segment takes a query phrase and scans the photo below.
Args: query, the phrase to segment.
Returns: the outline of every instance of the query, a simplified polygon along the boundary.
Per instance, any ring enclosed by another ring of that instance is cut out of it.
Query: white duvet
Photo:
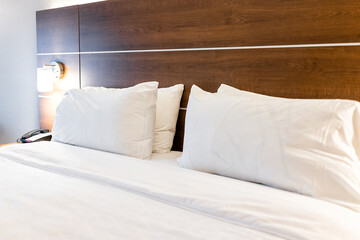
[[[179,168],[168,164],[157,164],[153,162],[52,142],[34,143],[0,148],[0,240],[15,239],[147,239],[235,239],[251,240],[255,239],[274,240],[282,239],[297,240],[325,240],[346,239],[353,240],[360,239],[360,214],[337,205],[297,194],[252,183]]]

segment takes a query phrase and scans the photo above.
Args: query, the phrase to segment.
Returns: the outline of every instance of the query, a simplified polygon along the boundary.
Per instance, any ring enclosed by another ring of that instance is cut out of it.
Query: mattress
[[[337,205],[305,196],[251,183],[176,167],[174,158],[182,153],[171,153],[166,156],[154,156],[153,160],[144,160],[52,142],[35,143],[4,147],[0,151],[0,213],[0,239],[146,239],[239,239],[250,240],[254,239],[275,240],[286,239],[293,240],[320,239],[333,240],[360,239],[359,225],[360,221],[360,214]]]

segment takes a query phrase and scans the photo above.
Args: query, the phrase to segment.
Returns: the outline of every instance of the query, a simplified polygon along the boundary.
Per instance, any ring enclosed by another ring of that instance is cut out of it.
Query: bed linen
[[[244,239],[248,240],[257,239],[296,239],[333,240],[360,239],[360,214],[340,206],[301,195],[252,183],[194,171],[104,152],[53,142],[36,143],[4,147],[0,149],[0,213],[0,239]]]
[[[356,101],[336,99],[290,99],[267,96],[239,90],[226,85],[222,84],[216,93],[211,93],[203,90],[195,85],[192,86],[187,107],[183,154],[178,160],[180,166],[186,168],[225,176],[258,183],[302,194],[341,205],[347,207],[360,213],[360,156],[359,152],[360,140],[360,103]]]
[[[178,167],[177,161],[177,157],[178,158],[182,156],[182,152],[176,151],[169,151],[171,152],[163,153],[153,153],[151,158],[151,162],[153,163],[164,164],[169,166]]]

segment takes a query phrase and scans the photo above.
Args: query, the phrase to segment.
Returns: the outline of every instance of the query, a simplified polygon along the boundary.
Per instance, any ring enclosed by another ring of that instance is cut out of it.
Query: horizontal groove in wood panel
[[[109,51],[119,49],[129,50],[140,49],[167,49],[236,46],[281,45],[318,43],[355,42],[360,41],[360,29],[358,24],[360,20],[360,2],[351,0],[340,1],[336,0],[321,1],[317,0],[296,0],[292,1],[274,0],[255,0],[251,1],[243,0],[177,0],[171,1],[131,0],[121,0],[80,5],[81,51]]]
[[[52,53],[41,53],[37,54],[38,56],[55,55],[62,55],[91,54],[102,54],[125,53],[131,53],[162,52],[166,52],[189,51],[209,51],[220,50],[218,51],[225,50],[238,50],[257,49],[261,49],[284,48],[298,48],[321,47],[336,47],[341,46],[345,47],[354,46],[360,46],[360,43],[327,43],[325,44],[310,44],[288,45],[279,45],[257,46],[253,46],[233,47],[229,47],[207,48],[198,48],[176,49],[159,49],[137,50],[127,50],[109,51],[105,51],[83,52],[74,52]]]

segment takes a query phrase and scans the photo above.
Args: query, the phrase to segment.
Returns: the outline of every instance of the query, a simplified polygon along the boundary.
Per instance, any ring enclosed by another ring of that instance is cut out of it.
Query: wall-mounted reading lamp
[[[49,64],[50,65],[45,65],[41,68],[37,68],[37,84],[38,92],[51,92],[55,89],[53,83],[58,80],[64,77],[64,65],[60,62],[54,61]]]

